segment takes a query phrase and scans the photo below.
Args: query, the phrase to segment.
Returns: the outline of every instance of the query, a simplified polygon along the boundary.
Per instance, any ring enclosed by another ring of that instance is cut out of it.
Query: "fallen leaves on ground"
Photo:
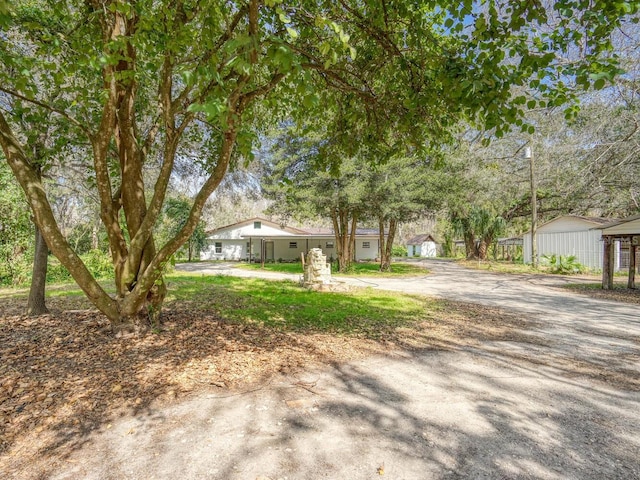
[[[529,353],[512,359],[536,364],[561,365],[568,372],[608,382],[618,382],[624,388],[640,390],[640,382],[633,383],[615,364],[585,362],[570,358],[545,358],[534,350],[546,347],[543,336],[535,333],[535,321],[496,308],[446,301],[413,327],[398,328],[393,334],[381,339],[332,335],[327,333],[299,332],[228,322],[212,313],[189,309],[188,304],[174,303],[163,312],[163,327],[161,333],[114,337],[105,318],[95,310],[87,309],[86,300],[66,297],[49,299],[51,314],[33,318],[21,315],[24,299],[6,300],[0,310],[0,471],[21,471],[31,462],[60,460],[70,451],[88,441],[92,432],[110,427],[110,422],[118,415],[142,413],[197,391],[223,389],[237,391],[258,386],[277,373],[293,373],[311,365],[344,362],[374,354],[416,349],[456,350],[462,348],[483,348],[492,342],[513,342],[536,347]]]
[[[625,285],[619,283],[609,290],[604,290],[600,288],[596,288],[592,285],[576,285],[576,284],[565,286],[565,288],[584,294],[592,298],[596,298],[601,300],[605,300],[635,304],[640,304],[640,289],[627,289]]]

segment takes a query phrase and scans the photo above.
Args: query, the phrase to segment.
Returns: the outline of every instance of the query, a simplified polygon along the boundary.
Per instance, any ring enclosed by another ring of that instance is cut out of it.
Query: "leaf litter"
[[[110,427],[112,420],[121,415],[141,413],[198,392],[216,390],[239,392],[258,387],[277,374],[292,374],[312,366],[345,362],[376,354],[397,354],[417,349],[449,350],[479,348],[486,342],[516,342],[535,346],[531,353],[514,356],[514,360],[538,364],[543,363],[536,348],[546,348],[545,340],[535,333],[536,322],[496,308],[443,300],[414,324],[400,327],[382,336],[340,336],[329,333],[290,331],[255,325],[229,322],[214,313],[192,308],[188,303],[175,302],[163,311],[163,323],[161,332],[144,335],[114,336],[105,317],[95,310],[88,309],[84,298],[50,298],[51,314],[33,318],[21,315],[25,299],[8,299],[0,309],[0,473],[10,476],[13,471],[25,478],[43,462],[51,469],[72,451],[88,441],[92,432]],[[614,365],[592,364],[569,358],[551,358],[546,361],[561,364],[568,372],[639,391],[640,383]]]

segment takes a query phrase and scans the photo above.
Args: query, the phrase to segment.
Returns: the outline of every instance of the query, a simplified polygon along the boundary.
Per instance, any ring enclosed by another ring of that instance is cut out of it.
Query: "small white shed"
[[[432,236],[428,234],[421,234],[413,237],[407,242],[407,255],[410,257],[416,256],[423,257],[437,257],[437,244]]]
[[[538,261],[542,256],[553,254],[567,256],[572,255],[576,257],[578,262],[591,269],[602,269],[602,226],[611,222],[611,219],[605,219],[597,217],[589,217],[570,215],[564,215],[556,218],[540,226],[536,232]],[[525,263],[531,263],[532,252],[531,237],[531,231],[523,234],[523,255]],[[619,250],[616,255],[619,259]]]

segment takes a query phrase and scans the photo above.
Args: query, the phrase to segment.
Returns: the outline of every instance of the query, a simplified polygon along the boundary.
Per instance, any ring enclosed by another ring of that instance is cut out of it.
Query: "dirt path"
[[[349,283],[496,306],[531,318],[533,327],[520,335],[466,346],[451,345],[448,351],[427,351],[368,359],[289,377],[280,377],[253,391],[229,395],[204,394],[170,407],[153,409],[134,417],[126,417],[92,434],[86,443],[69,457],[68,466],[52,478],[137,479],[371,479],[377,478],[406,479],[476,478],[507,479],[640,479],[640,369],[640,317],[637,306],[592,299],[553,287],[563,279],[499,275],[463,269],[455,265],[438,261],[427,264],[433,274],[409,279],[344,279]],[[256,273],[208,263],[206,272],[248,276]],[[609,378],[597,378],[604,364]],[[268,274],[269,278],[298,278],[288,275]]]

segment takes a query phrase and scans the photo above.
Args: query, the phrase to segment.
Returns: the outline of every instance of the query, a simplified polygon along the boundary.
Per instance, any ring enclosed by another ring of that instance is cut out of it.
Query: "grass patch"
[[[522,274],[530,274],[541,273],[541,270],[534,270],[531,265],[527,264],[507,262],[493,261],[462,260],[461,260],[455,262],[464,267],[501,273]]]
[[[66,282],[62,283],[47,283],[45,290],[45,298],[72,297],[84,297],[85,295],[81,288],[74,282],[73,283]],[[4,288],[0,288],[0,299],[18,299],[22,298],[27,299],[29,294],[29,287],[6,287]],[[109,293],[113,293],[115,289],[113,280],[101,280],[99,282],[103,289]]]
[[[490,260],[486,261],[470,260],[457,260],[456,263],[461,266],[474,269],[509,274],[545,274],[556,275],[557,273],[552,272],[550,266],[544,265],[542,262],[538,267],[538,269],[534,269],[531,264],[516,263],[504,261],[496,261]],[[590,275],[598,272],[589,271],[582,274]],[[566,273],[565,273],[562,275],[571,275]]]
[[[335,265],[332,268],[332,275],[339,276],[343,275],[350,276],[376,276],[395,277],[425,275],[429,272],[426,268],[412,264],[406,263],[392,263],[391,268],[391,272],[380,272],[378,263],[356,263],[352,265],[352,269],[347,273],[342,274],[337,272]],[[298,262],[294,263],[269,263],[265,264],[264,269],[266,271],[282,273],[299,274],[303,274],[303,268],[301,263]],[[255,264],[239,263],[237,266],[241,268],[257,270],[261,269],[260,264]]]
[[[240,278],[225,276],[205,276],[173,274],[168,277],[170,295],[167,299],[167,305],[188,303],[191,308],[210,312],[233,323],[249,324],[290,331],[329,333],[343,335],[356,335],[376,339],[402,326],[408,326],[425,319],[425,313],[428,308],[436,308],[436,302],[429,299],[369,289],[360,289],[345,293],[331,293],[310,291],[300,288],[295,282]]]

